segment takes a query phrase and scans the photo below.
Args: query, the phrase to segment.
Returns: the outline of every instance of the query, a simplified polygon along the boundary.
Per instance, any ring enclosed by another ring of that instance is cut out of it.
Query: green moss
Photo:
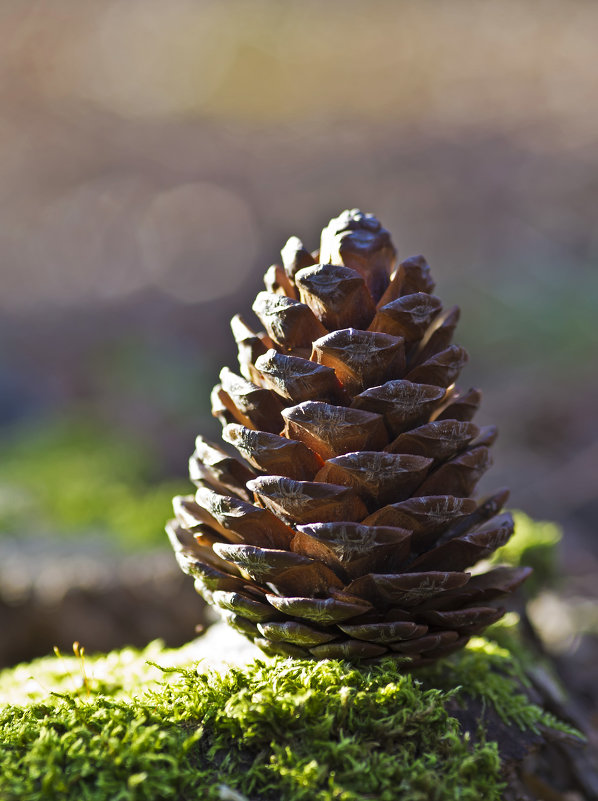
[[[577,731],[529,701],[524,691],[530,684],[524,668],[530,658],[521,648],[509,650],[491,638],[496,635],[504,642],[514,634],[504,635],[504,626],[497,625],[488,631],[486,637],[474,637],[462,653],[450,660],[445,660],[421,671],[419,675],[424,684],[448,690],[455,687],[457,696],[471,696],[482,700],[483,704],[493,708],[504,723],[516,725],[522,731],[529,730],[537,734],[542,728],[552,728],[576,737],[581,736]]]
[[[276,658],[218,672],[179,666],[190,660],[190,650],[161,650],[158,643],[141,652],[128,649],[98,658],[52,657],[0,673],[0,692],[13,693],[26,672],[36,676],[37,690],[28,689],[20,695],[23,706],[6,706],[0,716],[0,797],[5,801],[53,799],[151,799],[224,798],[226,786],[252,799],[281,799],[291,801],[363,801],[367,799],[425,801],[500,799],[502,786],[497,745],[484,736],[471,740],[448,710],[472,695],[493,706],[504,721],[529,730],[555,723],[522,694],[521,669],[506,650],[489,640],[476,638],[466,651],[414,676],[402,673],[392,660],[361,668],[336,660],[313,662]]]
[[[165,682],[174,680],[175,674],[167,672],[169,668],[188,665],[193,661],[194,643],[177,649],[165,649],[161,641],[154,641],[143,649],[126,648],[95,656],[62,654],[57,651],[55,656],[41,658],[0,671],[0,704],[26,705],[37,702],[51,703],[54,698],[58,703],[63,696],[87,700],[101,695],[121,699],[130,699],[132,695],[160,686]]]

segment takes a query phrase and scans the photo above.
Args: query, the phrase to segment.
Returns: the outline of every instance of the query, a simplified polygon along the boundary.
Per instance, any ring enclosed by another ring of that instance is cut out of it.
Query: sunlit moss
[[[521,668],[506,649],[489,640],[477,637],[465,651],[415,675],[401,672],[392,660],[361,668],[336,659],[319,662],[274,658],[220,671],[189,667],[190,649],[165,650],[156,642],[143,651],[128,649],[99,657],[63,656],[47,658],[0,674],[0,688],[5,698],[14,693],[23,706],[6,706],[0,716],[3,736],[0,746],[0,797],[4,799],[146,799],[221,798],[224,785],[252,799],[279,799],[291,801],[363,801],[367,799],[425,801],[500,799],[503,786],[497,747],[490,736],[471,740],[448,710],[474,696],[493,706],[505,722],[527,730],[557,723],[523,695]],[[36,687],[27,686],[26,675],[35,676]]]
[[[57,651],[55,656],[44,657],[0,671],[0,704],[24,705],[43,701],[50,703],[64,694],[84,699],[101,695],[117,698],[128,698],[170,680],[173,674],[163,672],[165,668],[187,665],[193,660],[194,643],[175,649],[164,648],[163,643],[157,639],[141,650],[130,647],[99,655],[78,657],[71,653],[62,654]]]

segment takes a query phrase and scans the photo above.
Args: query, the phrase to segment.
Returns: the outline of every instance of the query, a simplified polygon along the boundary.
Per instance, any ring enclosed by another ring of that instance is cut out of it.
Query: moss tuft
[[[525,652],[520,659],[521,649],[509,650],[491,638],[496,632],[504,643],[505,636],[500,625],[488,630],[487,637],[475,637],[468,644],[466,649],[458,656],[422,670],[418,674],[424,686],[432,686],[448,690],[455,688],[456,698],[474,697],[495,711],[504,724],[517,726],[521,730],[539,733],[542,728],[554,729],[575,737],[581,737],[580,733],[530,701],[524,690],[531,685],[522,666],[527,663]]]

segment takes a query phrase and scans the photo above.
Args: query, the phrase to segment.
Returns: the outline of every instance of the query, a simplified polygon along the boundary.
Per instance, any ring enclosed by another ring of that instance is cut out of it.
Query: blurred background
[[[234,312],[248,309],[264,272],[292,233],[316,249],[321,226],[347,206],[375,212],[392,234],[402,258],[423,252],[433,269],[439,296],[463,309],[458,339],[471,353],[463,382],[485,390],[481,423],[498,423],[501,434],[484,488],[511,486],[511,506],[564,526],[558,591],[545,593],[542,615],[552,622],[551,647],[597,659],[598,386],[596,309],[598,302],[598,71],[596,65],[598,5],[588,0],[486,2],[258,0],[106,0],[101,2],[0,0],[0,664],[8,664],[81,641],[90,652],[162,637],[172,646],[191,638],[204,613],[188,579],[180,575],[162,532],[173,493],[188,492],[187,461],[197,432],[218,438],[218,426],[209,415],[209,393],[221,365],[236,362],[227,320]]]

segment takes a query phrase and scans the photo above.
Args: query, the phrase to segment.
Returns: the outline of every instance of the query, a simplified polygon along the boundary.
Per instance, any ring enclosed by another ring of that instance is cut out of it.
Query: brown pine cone
[[[501,567],[473,575],[466,570],[504,544],[514,531],[510,514],[499,514],[509,494],[505,489],[479,501],[471,497],[478,481],[491,463],[489,448],[497,435],[494,427],[480,428],[471,422],[482,396],[475,388],[463,392],[454,385],[468,357],[464,348],[451,344],[459,308],[443,309],[424,257],[409,258],[395,269],[396,252],[389,234],[374,216],[355,210],[344,212],[323,230],[319,253],[310,254],[295,236],[282,248],[282,266],[272,266],[252,307],[264,330],[255,331],[239,315],[231,322],[239,353],[240,375],[225,367],[213,392],[213,413],[223,422],[223,439],[239,452],[241,460],[199,437],[189,470],[198,492],[174,500],[176,519],[169,524],[169,535],[183,570],[193,576],[200,595],[220,609],[231,624],[268,653],[308,658],[376,659],[390,656],[416,666],[456,650],[505,613],[495,602],[516,588],[528,576],[528,569]]]

